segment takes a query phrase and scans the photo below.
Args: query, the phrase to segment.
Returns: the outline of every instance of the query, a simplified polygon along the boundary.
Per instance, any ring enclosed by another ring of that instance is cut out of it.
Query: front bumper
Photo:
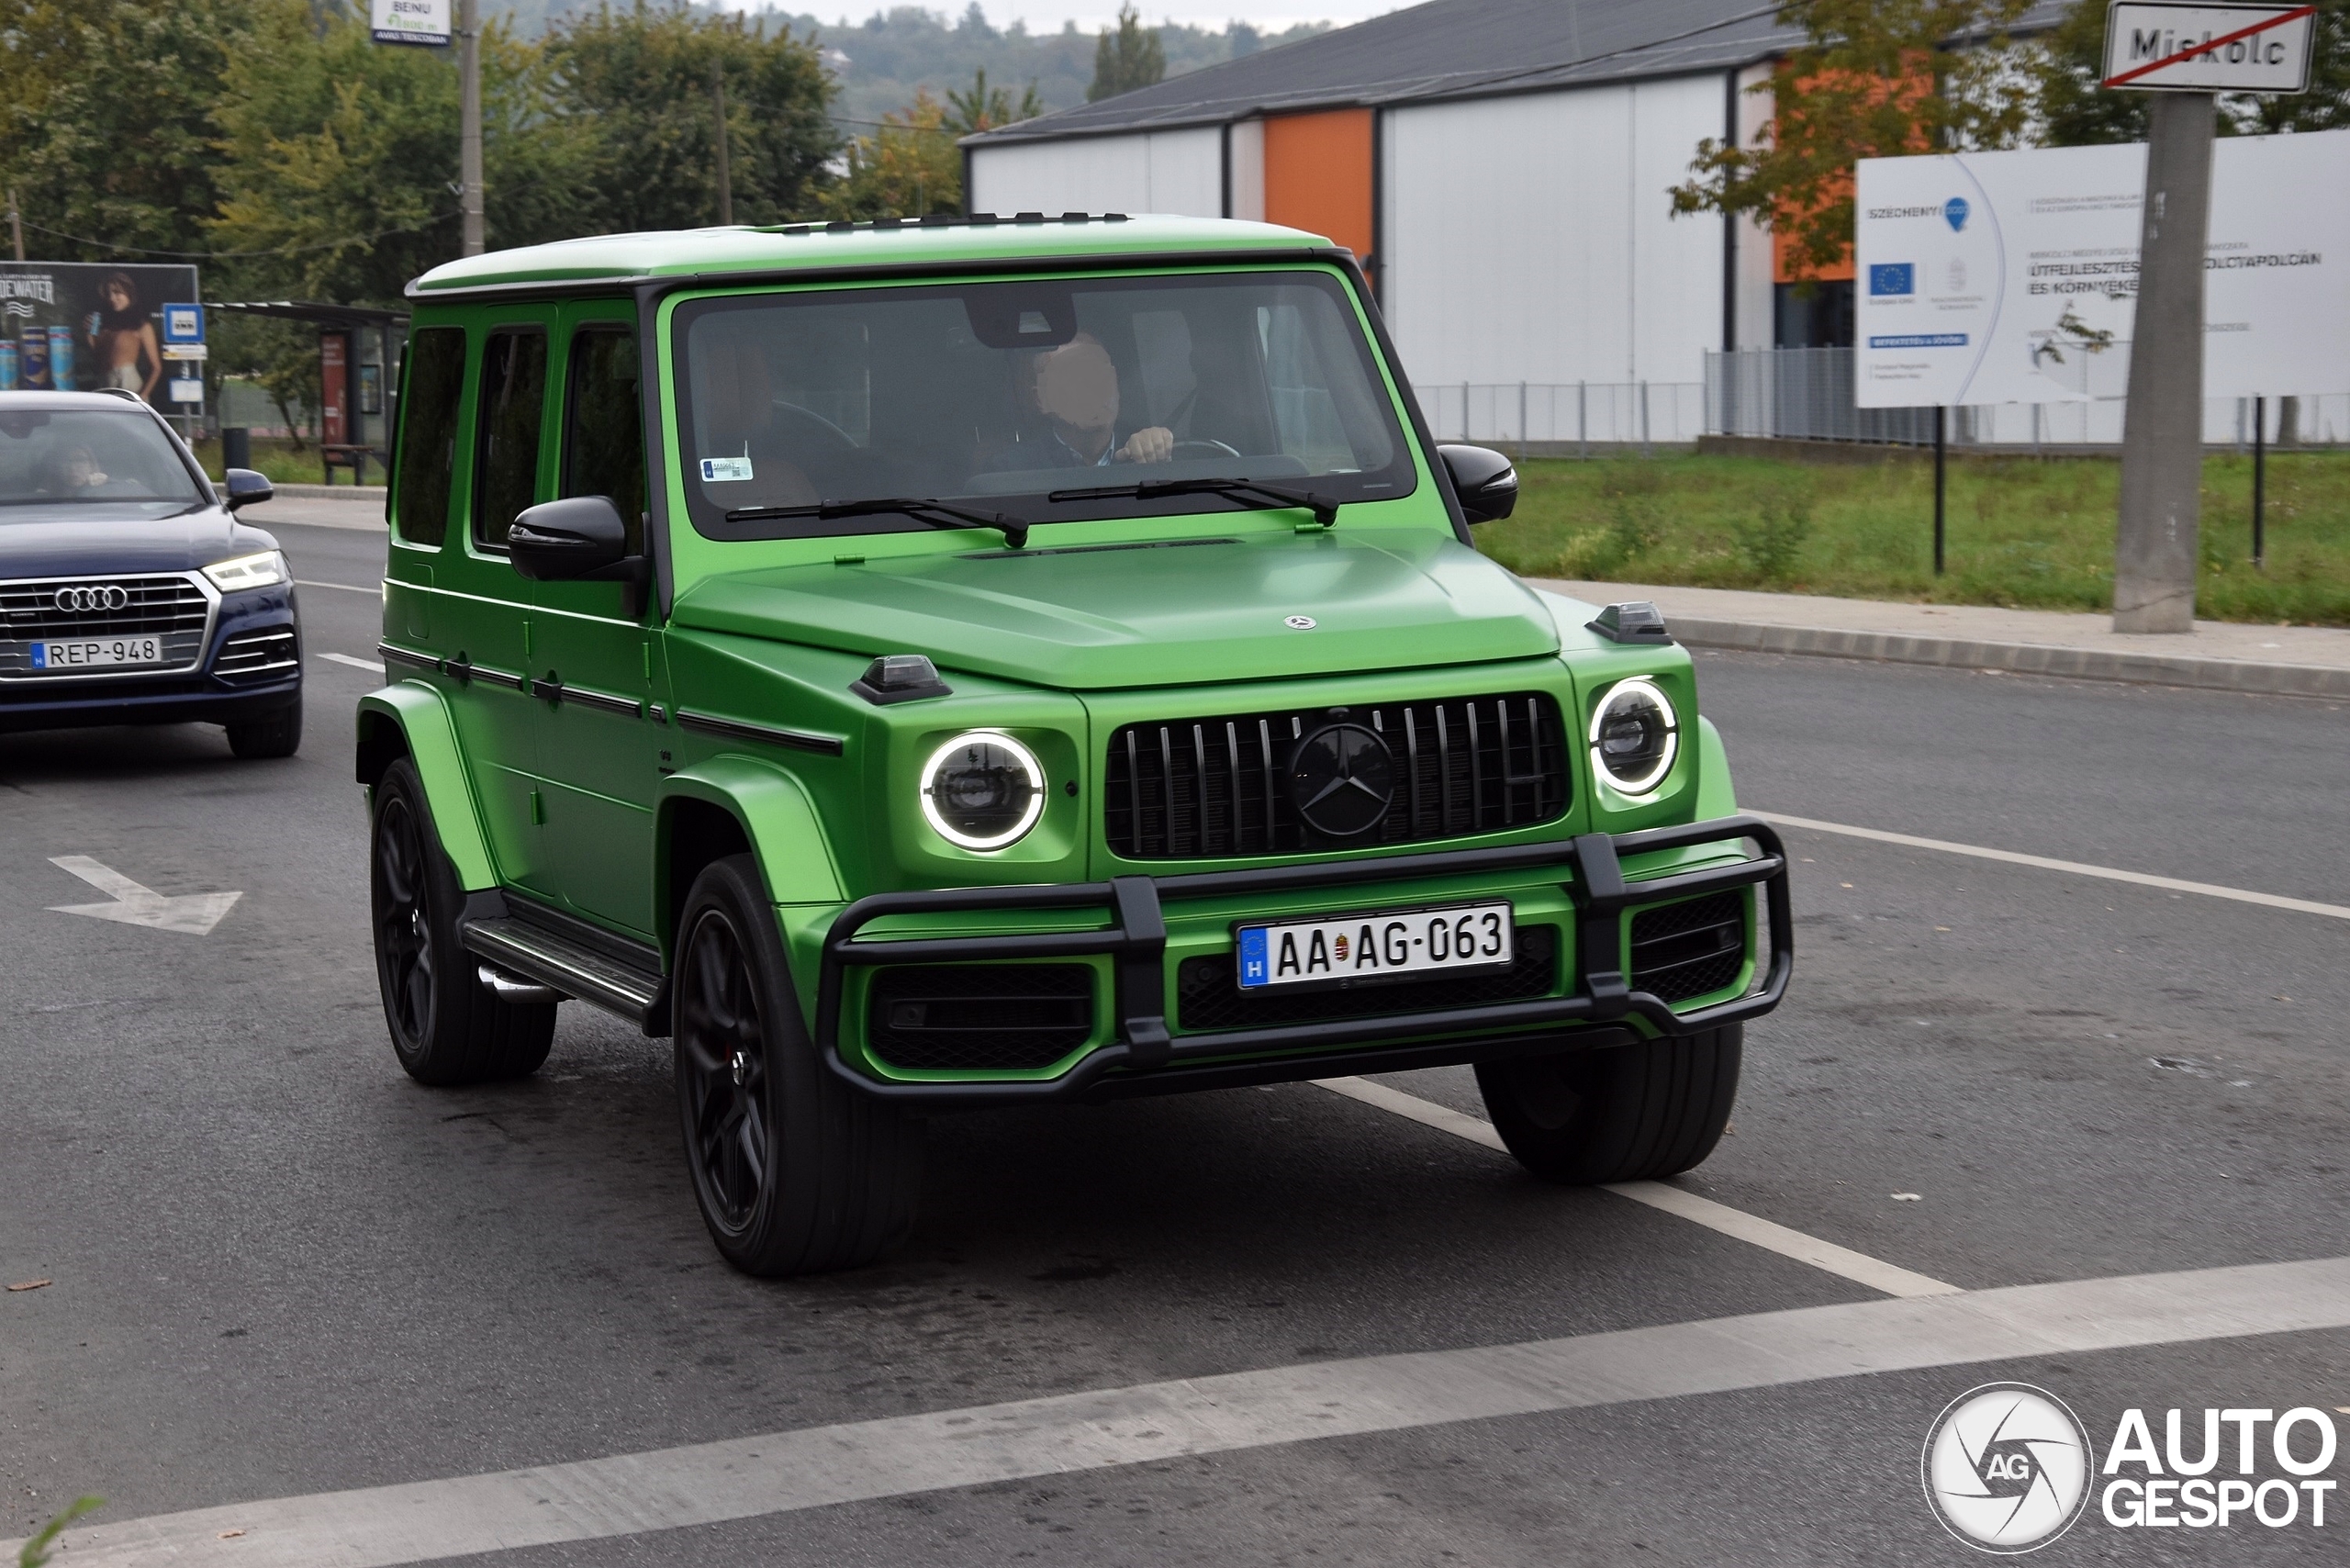
[[[1576,1025],[1574,1043],[1596,1047],[1650,1036],[1689,1036],[1770,1012],[1783,997],[1792,969],[1792,923],[1785,848],[1770,825],[1753,817],[1735,816],[1616,835],[1594,833],[1561,842],[1169,877],[1121,876],[1103,882],[877,894],[853,902],[833,921],[822,944],[814,1039],[826,1067],[864,1092],[901,1102],[985,1104],[1103,1097],[1459,1063],[1561,1047],[1555,1025]],[[1192,1034],[1171,1033],[1168,1023],[1165,902],[1434,878],[1556,870],[1573,908],[1574,985],[1566,994],[1469,1007]],[[848,969],[860,966],[960,963],[1107,956],[1114,969],[1114,1036],[1050,1080],[889,1081],[866,1073],[846,1059],[840,1042]],[[1633,989],[1624,973],[1623,915],[1629,908],[1760,886],[1766,900],[1768,956],[1761,985],[1733,999],[1680,1014],[1658,995]],[[1085,910],[1107,907],[1110,924],[1094,929],[885,940],[859,935],[867,926],[890,915]],[[1620,863],[1626,856],[1729,845],[1757,844],[1759,856],[1627,882]]]

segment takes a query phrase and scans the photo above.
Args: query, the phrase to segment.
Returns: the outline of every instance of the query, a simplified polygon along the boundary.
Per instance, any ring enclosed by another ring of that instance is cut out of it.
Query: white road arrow
[[[201,935],[209,933],[241,896],[241,890],[169,897],[162,895],[92,858],[80,856],[50,857],[50,863],[112,896],[116,902],[72,906],[50,906],[52,913],[64,913]]]

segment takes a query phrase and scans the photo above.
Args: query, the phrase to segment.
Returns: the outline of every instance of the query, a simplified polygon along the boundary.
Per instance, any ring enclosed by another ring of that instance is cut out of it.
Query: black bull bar
[[[1094,882],[879,893],[853,902],[833,921],[822,949],[814,1037],[825,1066],[867,1094],[925,1103],[1005,1104],[1422,1067],[1560,1047],[1557,1039],[1520,1033],[1553,1023],[1597,1025],[1582,1044],[1615,1045],[1639,1036],[1626,1023],[1637,1018],[1661,1036],[1687,1036],[1770,1012],[1781,1001],[1793,967],[1792,922],[1785,847],[1768,823],[1739,815],[1619,834],[1590,834],[1562,841],[1310,865],[1154,877],[1134,874]],[[1577,988],[1568,995],[1486,1005],[1178,1036],[1167,1025],[1164,902],[1550,867],[1567,869],[1566,890],[1576,907]],[[1116,1036],[1052,1080],[882,1081],[846,1062],[838,1040],[847,967],[1093,956],[1114,958]],[[1630,985],[1622,969],[1622,913],[1625,909],[1761,884],[1766,893],[1769,958],[1762,987],[1739,998],[1684,1014]],[[876,918],[901,913],[1108,907],[1112,924],[1086,931],[874,940],[857,935]],[[1619,863],[1628,855],[1751,839],[1762,852],[1740,861],[1627,883]],[[1462,1035],[1470,1036],[1348,1053],[1334,1047]],[[1301,1050],[1312,1056],[1232,1063],[1223,1059]],[[1208,1058],[1220,1066],[1159,1070]]]

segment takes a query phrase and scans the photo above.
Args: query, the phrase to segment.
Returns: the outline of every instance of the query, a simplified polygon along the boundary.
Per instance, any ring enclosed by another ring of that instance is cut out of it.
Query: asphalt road
[[[366,940],[363,801],[349,774],[352,703],[376,678],[322,656],[374,657],[380,532],[300,524],[348,503],[266,508],[307,587],[308,738],[294,760],[240,764],[209,728],[8,736],[0,768],[0,1276],[52,1284],[0,1296],[0,1538],[26,1532],[76,1493],[105,1494],[104,1520],[588,1459],[822,1425],[1347,1358],[1496,1345],[1881,1299],[1856,1282],[1606,1193],[1543,1188],[1491,1150],[1312,1085],[935,1120],[923,1220],[902,1257],[856,1274],[775,1284],[732,1275],[707,1244],[678,1159],[666,1047],[575,1003],[543,1075],[517,1086],[431,1092],[401,1076],[385,1039]],[[1799,969],[1789,1003],[1752,1028],[1734,1136],[1680,1186],[1965,1290],[2350,1256],[2349,922],[1793,829]],[[1972,1560],[1923,1506],[1918,1448],[1935,1413],[1973,1384],[2013,1377],[2061,1394],[2102,1446],[2124,1410],[2350,1407],[2350,1331],[2327,1329],[1949,1365],[1275,1444],[488,1554],[519,1563],[1944,1563]],[[1706,655],[1699,678],[1751,808],[2340,903],[2350,836],[2350,714],[2324,704],[1804,659]],[[2048,1562],[2342,1562],[2345,1501],[2323,1527],[2121,1530],[2089,1514]],[[87,855],[162,893],[242,893],[202,937],[49,913],[99,896],[49,858]],[[1386,1081],[1423,1099],[1476,1113],[1470,1074],[1448,1070]]]

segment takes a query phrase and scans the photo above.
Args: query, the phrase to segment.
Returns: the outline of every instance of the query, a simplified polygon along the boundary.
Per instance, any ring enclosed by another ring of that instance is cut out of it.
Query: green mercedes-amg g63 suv
[[[419,278],[399,387],[382,646],[390,683],[362,701],[356,762],[371,804],[372,924],[387,1025],[405,1070],[437,1085],[525,1075],[545,1059],[560,1001],[585,1000],[673,1039],[686,1162],[709,1231],[732,1263],[762,1275],[844,1268],[883,1253],[911,1225],[923,1113],[1472,1063],[1506,1147],[1537,1175],[1570,1183],[1661,1176],[1705,1159],[1731,1109],[1745,1021],[1776,1005],[1792,967],[1784,853],[1768,825],[1736,812],[1720,741],[1698,712],[1691,663],[1648,605],[1587,606],[1531,589],[1472,547],[1472,525],[1509,512],[1517,477],[1498,454],[1433,442],[1352,256],[1313,235],[1245,222],[1035,214],[603,237],[467,259]]]

